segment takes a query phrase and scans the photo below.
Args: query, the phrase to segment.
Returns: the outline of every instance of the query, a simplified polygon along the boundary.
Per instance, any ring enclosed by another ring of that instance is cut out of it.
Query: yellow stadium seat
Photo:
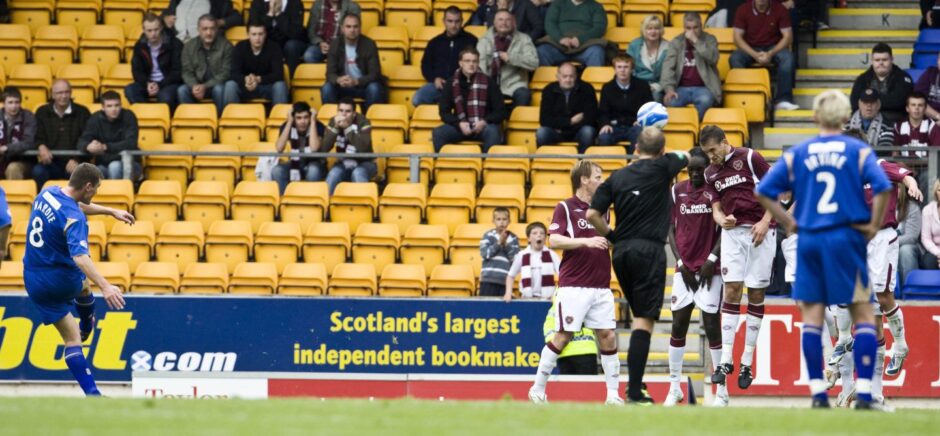
[[[400,237],[397,227],[393,224],[365,223],[360,225],[353,238],[352,251],[352,260],[356,263],[370,263],[375,265],[377,270],[383,269],[386,265],[395,263],[400,242]]]
[[[480,240],[485,233],[494,227],[490,224],[484,224],[461,224],[452,235],[449,247],[449,252],[448,256],[451,264],[458,265],[468,265],[472,267],[475,277],[479,277],[482,264],[480,249]]]
[[[476,204],[476,193],[475,184],[457,184],[439,183],[434,186],[428,199],[426,213],[428,224],[439,224],[448,226],[449,233],[453,234],[459,225],[469,223],[473,215]]]
[[[292,104],[277,104],[272,106],[265,123],[265,138],[270,142],[276,141],[276,140],[280,133],[281,126],[286,122],[288,115],[292,109]]]
[[[430,297],[468,297],[473,296],[476,292],[476,286],[473,269],[468,265],[438,265],[432,270],[428,284],[427,295]]]
[[[476,184],[480,178],[482,170],[482,158],[448,157],[437,157],[434,169],[434,178],[436,183],[463,183]],[[479,145],[460,145],[450,144],[442,147],[440,151],[440,155],[453,154],[477,154],[481,153],[481,149]]]
[[[220,262],[226,264],[230,274],[239,263],[248,261],[252,253],[254,239],[250,223],[246,221],[236,221],[227,220],[214,222],[206,235],[205,258],[207,262]]]
[[[743,108],[717,108],[713,107],[707,111],[701,123],[702,127],[709,125],[715,125],[723,129],[729,142],[734,146],[741,147],[745,145],[749,139],[749,133],[746,114]]]
[[[411,63],[417,70],[417,77],[421,77],[420,71],[420,67],[424,53],[430,40],[444,32],[444,26],[421,26],[416,28],[410,42],[410,55]]]
[[[126,262],[96,262],[95,266],[99,273],[112,285],[119,287],[123,292],[127,292],[130,288],[131,284],[131,275],[129,267]],[[90,289],[99,293],[100,290],[94,283],[89,281]],[[5,268],[7,264],[13,264],[5,262],[3,265]]]
[[[243,262],[234,269],[229,285],[229,293],[236,294],[259,295],[271,295],[276,291],[278,284],[278,276],[276,264],[264,262]]]
[[[259,158],[256,156],[241,156],[240,165],[241,181],[258,181],[255,172]],[[239,151],[245,153],[262,153],[271,152],[275,150],[274,142],[255,142],[253,143],[242,144],[237,146]]]
[[[171,132],[172,142],[177,143],[184,143],[196,146],[206,144],[212,144],[217,126],[217,109],[215,105],[211,104],[206,104],[199,103],[195,104],[181,104],[177,107],[171,122]]]
[[[290,182],[281,198],[279,205],[280,209],[279,214],[283,222],[297,222],[303,230],[308,228],[310,224],[322,221],[328,206],[329,199],[328,188],[325,182]]]
[[[684,28],[681,21],[678,23],[674,23],[674,25],[665,27],[663,33],[663,39],[667,41],[671,41],[680,35],[684,33]]]
[[[192,263],[186,268],[181,280],[179,290],[180,294],[221,294],[227,291],[229,283],[229,274],[227,265],[223,263]]]
[[[234,187],[235,181],[239,176],[241,165],[241,158],[237,155],[222,156],[216,155],[207,155],[206,152],[221,152],[234,153],[239,151],[238,147],[234,145],[224,144],[206,144],[198,147],[197,152],[193,165],[193,180],[218,181],[225,183],[230,193]]]
[[[60,67],[56,75],[56,79],[63,79],[69,81],[72,87],[72,94],[73,100],[83,105],[92,103],[96,100],[100,82],[99,71],[96,66],[80,64],[68,64]]]
[[[375,295],[377,289],[376,270],[375,265],[371,264],[357,263],[346,263],[337,265],[334,269],[329,282],[328,294],[334,296],[370,296]]]
[[[570,155],[574,156],[578,155],[577,147],[573,146],[544,146],[538,148],[535,153],[537,156],[532,160],[530,177],[532,185],[546,184],[561,185],[570,185],[570,172],[576,162],[577,158],[549,158],[539,156],[541,155]]]
[[[15,66],[25,64],[29,56],[32,38],[30,28],[24,24],[0,24],[0,65],[7,71],[12,71]]]
[[[616,26],[620,19],[621,7],[621,0],[598,0],[598,3],[602,6],[606,13],[609,27]]]
[[[101,180],[95,199],[95,203],[128,211],[132,210],[135,198],[133,183],[129,180],[125,179],[117,180]]]
[[[432,130],[442,124],[438,105],[420,105],[414,109],[409,129],[409,139],[412,144],[432,144]]]
[[[383,223],[397,225],[400,235],[404,235],[409,226],[421,223],[427,202],[427,186],[419,183],[389,183],[379,199],[379,220]]]
[[[347,223],[352,233],[356,232],[360,224],[372,222],[378,207],[378,189],[375,183],[365,183],[341,182],[336,188],[330,201],[330,221],[342,221]]]
[[[461,10],[463,22],[468,23],[471,17],[471,14],[477,10],[478,6],[476,0],[435,0],[433,3],[433,13],[432,20],[436,26],[442,26],[444,22],[443,19],[444,11],[451,6],[456,7]],[[482,26],[464,26],[467,27],[484,27]],[[480,35],[475,35],[480,39]],[[467,30],[470,33],[474,33]]]
[[[55,0],[9,0],[8,4],[11,15],[11,23],[28,25],[31,31],[35,31],[39,27],[43,25],[48,25],[52,20],[52,15],[56,5]]]
[[[228,216],[230,197],[226,184],[222,182],[200,181],[195,181],[188,186],[183,202],[183,214],[184,220],[201,222],[206,232],[213,222],[223,220]]]
[[[5,86],[6,84],[6,71],[2,68],[4,67],[0,66],[0,86]]]
[[[540,222],[548,226],[552,221],[554,210],[558,203],[572,196],[572,189],[570,185],[557,184],[559,185],[533,185],[530,191],[527,203],[526,211],[526,215],[528,223]]]
[[[725,28],[708,28],[706,31],[717,39],[718,43],[719,52],[729,54],[737,49],[733,39],[733,35],[734,31],[733,27],[729,27]]]
[[[622,7],[621,20],[622,26],[639,28],[643,19],[647,16],[653,14],[658,16],[665,25],[668,19],[669,4],[669,0],[624,0]]]
[[[406,27],[394,26],[380,26],[374,27],[365,34],[374,40],[378,48],[381,68],[387,71],[399,66],[404,65],[409,51],[409,35]]]
[[[170,111],[169,106],[165,103],[133,103],[130,108],[137,118],[139,127],[139,144],[154,145],[163,144],[170,130]]]
[[[130,62],[133,57],[133,50],[137,42],[143,34],[142,22],[135,27],[123,27],[125,32],[124,57],[125,61]]]
[[[689,144],[697,145],[697,140],[699,129],[700,131],[698,112],[694,107],[670,107],[666,109],[669,116],[669,121],[663,130],[666,136],[667,140],[666,144],[667,148],[688,150],[690,148],[683,148]]]
[[[386,73],[389,78],[388,85],[389,103],[393,104],[404,105],[410,116],[414,109],[412,102],[412,97],[417,90],[426,83],[422,75],[420,67],[420,57],[424,53],[412,51],[410,56],[412,65],[403,65],[393,68],[389,68]],[[411,46],[414,48],[414,41]]]
[[[682,25],[685,13],[698,13],[701,17],[701,22],[705,23],[708,17],[708,13],[715,8],[715,0],[672,0],[670,7],[671,21],[674,26]]]
[[[345,262],[350,255],[351,249],[351,238],[348,224],[341,222],[317,222],[310,225],[304,236],[303,254],[305,263],[317,263],[324,264],[327,272],[331,273],[336,266]]]
[[[140,263],[149,261],[153,253],[156,238],[153,223],[148,221],[138,221],[133,225],[129,225],[122,222],[115,223],[110,232],[107,245],[109,262],[126,262],[131,270],[135,270]]]
[[[488,184],[484,185],[477,198],[476,207],[476,216],[478,221],[482,219],[489,220],[492,216],[492,211],[498,207],[504,207],[508,208],[510,212],[511,222],[524,222],[525,202],[525,190],[524,185],[514,185]]]
[[[557,81],[557,67],[547,66],[539,66],[534,72],[531,79],[529,87],[532,92],[532,99],[531,106],[537,110],[540,104],[542,91],[547,85],[556,81]],[[536,115],[536,121],[538,118]]]
[[[292,97],[292,101],[296,102],[303,101],[307,102],[312,107],[320,107],[322,104],[322,99],[320,91],[326,80],[326,63],[313,64],[303,63],[298,66],[294,73],[291,87]]]
[[[27,221],[19,221],[13,223],[11,227],[8,239],[8,246],[5,248],[10,257],[10,261],[17,262],[21,262],[24,257],[27,243],[28,223]]]
[[[50,90],[52,83],[52,75],[49,66],[38,64],[23,64],[14,67],[7,82],[7,86],[15,86],[20,89],[22,96],[22,105],[27,108],[34,108],[41,104],[45,103],[50,97]]]
[[[97,24],[102,8],[102,0],[58,0],[56,6],[56,24],[73,27],[81,34],[87,27]]]
[[[279,190],[276,182],[257,182],[243,181],[237,185],[232,198],[231,215],[233,220],[243,220],[251,223],[253,232],[257,232],[263,223],[273,222],[278,208],[279,198]]]
[[[423,265],[426,271],[430,272],[434,266],[444,263],[448,251],[449,241],[449,231],[446,225],[419,225],[410,226],[402,240],[400,252],[402,264],[418,264]]]
[[[539,114],[539,107],[527,106],[518,106],[512,111],[508,125],[507,132],[507,143],[514,145],[518,145],[525,146],[528,153],[535,152],[537,147],[536,136],[536,131],[540,127]]]
[[[7,291],[25,291],[25,286],[23,278],[23,271],[24,267],[22,262],[4,262],[0,267],[0,289]]]
[[[261,141],[265,123],[265,118],[264,105],[257,103],[250,103],[248,104],[230,104],[226,105],[218,122],[218,130],[219,142],[229,144],[242,145]]]
[[[138,265],[135,272],[129,292],[144,294],[171,294],[176,293],[180,285],[180,277],[179,266],[174,262],[143,262]]]
[[[385,7],[385,24],[388,26],[400,26],[406,28],[413,28],[426,25],[431,15],[431,8],[432,4],[431,0],[386,0]]]
[[[79,33],[73,25],[47,25],[39,28],[32,42],[32,62],[38,64],[47,64],[52,71],[59,71],[61,67],[72,64],[78,49]],[[100,70],[95,73],[100,76]]]
[[[100,261],[106,253],[107,243],[107,230],[103,222],[99,221],[88,221],[88,239],[89,251],[91,259],[96,262]]]
[[[770,75],[766,68],[740,68],[730,70],[724,81],[722,97],[723,106],[727,108],[744,108],[748,123],[763,123],[767,118],[767,109],[772,99]]]
[[[13,222],[28,221],[30,216],[33,202],[37,194],[36,183],[32,180],[0,180],[0,186],[6,194],[8,204]]]
[[[385,9],[383,0],[363,0],[356,2],[360,5],[361,11],[361,30],[364,32],[373,27],[378,26],[382,18]]]
[[[125,108],[130,106],[129,102],[124,94],[124,88],[133,81],[132,71],[128,62],[123,64],[117,64],[110,66],[106,73],[102,77],[101,85],[99,90],[102,94],[107,91],[116,91],[122,98],[122,104]]]
[[[173,181],[178,183],[182,189],[186,189],[192,171],[193,161],[193,156],[189,155],[163,156],[152,155],[143,157],[145,178],[149,180],[154,180]],[[150,151],[167,151],[192,152],[192,147],[187,144],[161,144],[147,145],[140,142],[139,146],[141,150]]]
[[[369,107],[366,117],[371,122],[372,128],[372,141],[373,147],[389,146],[405,143],[405,136],[408,131],[408,122],[409,124],[408,111],[404,105],[392,104],[375,104]]]
[[[181,186],[174,181],[145,180],[140,186],[134,205],[134,214],[137,219],[153,222],[155,228],[162,228],[164,223],[177,220],[180,214],[183,197]]]
[[[603,170],[603,174],[605,179],[613,172],[627,165],[626,150],[623,146],[614,145],[612,146],[594,146],[588,147],[583,157],[599,164]],[[593,158],[592,155],[621,155],[625,156],[622,158]]]
[[[234,45],[243,40],[247,40],[248,39],[246,26],[234,26],[225,30],[225,35],[226,39]]]
[[[205,242],[205,232],[201,223],[194,221],[170,221],[163,224],[157,237],[155,246],[156,258],[159,262],[175,262],[181,270],[185,271],[189,265],[197,262],[202,255]]]
[[[105,24],[121,26],[127,36],[141,27],[144,14],[147,9],[147,0],[104,0],[103,11],[103,21]],[[141,33],[137,33],[138,37]]]
[[[412,265],[392,264],[384,268],[379,281],[378,295],[385,297],[420,297],[424,295],[426,291],[426,274],[422,265]]]
[[[591,85],[594,89],[599,99],[599,94],[604,84],[611,81],[614,77],[614,72],[613,67],[607,66],[595,66],[593,67],[586,67],[582,73],[581,78],[582,81]]]
[[[326,126],[330,120],[334,118],[337,112],[337,104],[323,104],[316,115],[317,120]]]
[[[101,25],[92,25],[85,28],[79,43],[79,54],[81,63],[97,65],[101,74],[105,74],[112,66],[121,62],[125,40],[124,30],[121,26],[105,24]]]
[[[279,273],[283,271],[284,267],[288,264],[297,262],[300,255],[303,242],[303,235],[298,223],[265,222],[260,228],[255,239],[255,261],[260,262],[267,262],[275,264]]]
[[[312,296],[325,294],[328,286],[328,280],[325,266],[323,264],[311,263],[292,263],[285,266],[279,281],[277,293],[281,295]]]
[[[608,26],[604,38],[611,42],[616,43],[620,49],[625,52],[631,41],[641,36],[642,33],[640,27],[620,27]]]
[[[410,172],[410,159],[405,157],[391,157],[387,159],[386,180],[389,183],[403,183],[412,182]],[[389,151],[393,153],[410,153],[414,154],[425,153],[434,153],[433,145],[427,144],[401,144],[403,145],[393,145]],[[419,179],[421,183],[426,185],[430,182],[430,178],[433,171],[434,163],[434,158],[426,157],[419,160]]]
[[[527,158],[499,158],[498,155],[515,154],[528,154],[528,149],[523,146],[494,146],[488,151],[488,155],[483,164],[483,180],[484,184],[504,184],[523,185],[526,183],[530,169],[530,160]]]

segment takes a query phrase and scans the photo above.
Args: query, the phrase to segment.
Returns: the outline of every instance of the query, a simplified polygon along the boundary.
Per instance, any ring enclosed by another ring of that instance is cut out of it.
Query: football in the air
[[[665,127],[668,122],[669,115],[665,107],[661,103],[655,102],[649,102],[641,106],[637,114],[637,119],[639,124],[644,127],[648,127],[653,126],[661,129]]]

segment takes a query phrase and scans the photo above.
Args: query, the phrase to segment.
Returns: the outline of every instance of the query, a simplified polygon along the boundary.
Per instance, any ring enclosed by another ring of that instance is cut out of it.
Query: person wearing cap
[[[865,89],[872,88],[877,89],[880,95],[882,115],[887,122],[893,124],[906,119],[907,96],[913,91],[913,81],[908,74],[894,63],[893,50],[887,43],[879,42],[873,47],[870,58],[870,67],[855,79],[850,96],[853,110],[857,110],[861,94]]]
[[[845,130],[860,130],[865,136],[866,142],[872,146],[878,147],[894,145],[894,132],[893,125],[885,121],[881,111],[881,105],[880,94],[875,88],[869,88],[863,91],[859,99],[858,109],[853,114],[846,126]]]

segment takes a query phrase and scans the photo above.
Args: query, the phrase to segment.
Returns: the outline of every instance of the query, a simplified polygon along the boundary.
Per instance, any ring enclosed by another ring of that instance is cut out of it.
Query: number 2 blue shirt
[[[72,257],[89,254],[88,245],[88,230],[86,216],[81,210],[77,201],[65,194],[59,186],[53,186],[40,192],[34,201],[27,228],[27,238],[24,267],[28,269],[38,269],[59,268],[71,271],[79,271]]]

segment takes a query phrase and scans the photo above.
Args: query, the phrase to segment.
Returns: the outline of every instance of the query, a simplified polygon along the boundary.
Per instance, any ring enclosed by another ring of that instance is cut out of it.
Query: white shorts
[[[721,230],[721,252],[722,278],[725,283],[736,282],[743,282],[749,288],[756,288],[761,289],[769,286],[776,252],[776,228],[770,228],[766,234],[763,242],[757,247],[753,246],[750,226],[739,226],[729,230]]]
[[[615,309],[613,295],[609,288],[559,287],[556,292],[557,308],[555,312],[556,326],[563,326],[559,331],[578,332],[584,327],[595,329],[614,329],[616,326]]]
[[[798,235],[794,234],[789,236],[782,241],[781,248],[786,262],[785,273],[785,280],[787,283],[791,283],[795,282],[796,272],[796,267]]]
[[[720,277],[716,276],[713,277],[709,286],[705,286],[694,292],[690,292],[683,281],[680,273],[676,273],[673,278],[671,297],[671,310],[675,311],[683,308],[693,303],[702,311],[713,314],[718,312],[721,300],[723,283]],[[700,280],[700,275],[695,275],[696,280]]]
[[[867,255],[868,273],[872,291],[876,293],[889,292],[894,292],[896,284],[897,265],[899,256],[898,232],[892,228],[886,228],[879,231],[867,246]]]

